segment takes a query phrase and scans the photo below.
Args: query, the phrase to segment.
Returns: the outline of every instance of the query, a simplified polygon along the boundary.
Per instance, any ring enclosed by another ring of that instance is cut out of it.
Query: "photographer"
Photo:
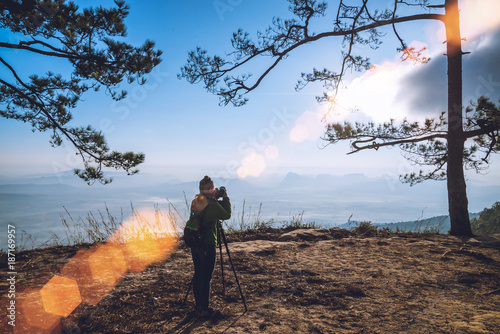
[[[201,316],[215,316],[220,314],[217,310],[209,307],[211,281],[216,259],[217,235],[217,221],[231,218],[231,207],[229,198],[224,187],[215,188],[212,180],[206,175],[199,183],[200,194],[196,195],[191,204],[191,215],[196,214],[200,214],[200,222],[203,232],[203,242],[201,247],[196,249],[191,250],[194,267],[193,288],[196,304],[196,313]]]

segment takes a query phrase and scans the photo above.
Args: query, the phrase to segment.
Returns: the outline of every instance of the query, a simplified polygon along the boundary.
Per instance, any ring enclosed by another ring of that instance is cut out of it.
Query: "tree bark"
[[[445,21],[447,42],[448,78],[448,140],[447,183],[450,219],[451,225],[450,234],[462,236],[472,236],[468,210],[468,202],[466,190],[466,185],[464,173],[463,154],[465,138],[463,130],[462,101],[462,60],[461,37],[460,33],[458,0],[446,0],[446,5],[445,9],[446,15]]]

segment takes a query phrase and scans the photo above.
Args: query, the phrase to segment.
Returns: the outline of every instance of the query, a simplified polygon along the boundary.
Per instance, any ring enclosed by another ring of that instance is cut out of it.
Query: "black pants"
[[[207,309],[209,305],[211,284],[211,280],[215,265],[216,257],[216,247],[212,245],[204,244],[202,248],[198,250],[191,250],[194,265],[193,288],[196,303],[196,307],[202,309]]]

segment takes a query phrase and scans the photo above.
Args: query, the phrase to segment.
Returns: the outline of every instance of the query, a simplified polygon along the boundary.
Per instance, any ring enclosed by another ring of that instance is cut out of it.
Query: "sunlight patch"
[[[262,155],[255,153],[250,153],[243,158],[240,166],[237,171],[237,175],[241,178],[245,178],[249,176],[257,177],[263,173],[266,167],[265,159]]]

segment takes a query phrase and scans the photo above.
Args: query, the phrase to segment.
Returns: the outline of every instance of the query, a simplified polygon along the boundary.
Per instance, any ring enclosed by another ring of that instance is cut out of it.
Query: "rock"
[[[471,238],[467,240],[466,244],[474,246],[485,246],[500,249],[500,237],[499,233],[494,235],[488,236],[478,236]]]
[[[261,240],[253,240],[251,241],[230,243],[229,246],[231,252],[237,252],[241,251],[242,252],[253,253],[257,255],[261,255],[263,256],[268,255],[272,255],[276,253],[276,248],[283,246],[290,244],[289,243],[277,241]]]
[[[347,229],[338,227],[334,227],[329,229],[330,233],[334,239],[340,239],[349,237],[350,233],[351,232]]]
[[[281,241],[304,241],[325,240],[330,239],[331,235],[330,230],[322,228],[318,229],[298,229],[284,234],[278,239]]]

